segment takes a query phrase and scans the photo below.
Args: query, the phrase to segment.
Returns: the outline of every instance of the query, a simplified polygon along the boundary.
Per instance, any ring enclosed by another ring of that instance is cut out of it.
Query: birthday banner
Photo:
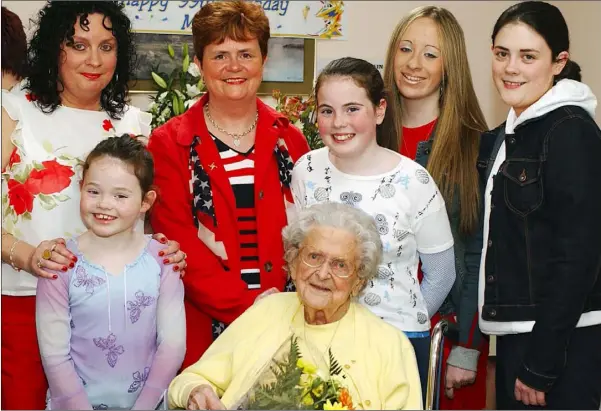
[[[261,5],[269,19],[272,36],[330,39],[345,39],[346,26],[345,21],[345,8],[349,6],[343,1],[313,1],[247,0]],[[156,1],[146,0],[144,1],[125,1],[119,2],[125,5],[126,12],[132,21],[134,32],[141,32],[181,34],[191,34],[191,26],[194,15],[202,6],[208,3],[222,0],[200,0]]]

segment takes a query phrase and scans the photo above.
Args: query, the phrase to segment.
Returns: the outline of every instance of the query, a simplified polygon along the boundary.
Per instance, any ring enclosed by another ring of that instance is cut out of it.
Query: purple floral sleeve
[[[39,278],[37,285],[36,310],[36,321],[37,333],[42,362],[49,386],[51,405],[52,409],[93,410],[81,381],[76,371],[70,353],[70,341],[71,335],[69,301],[69,273],[57,272],[58,278],[54,280],[50,279]]]
[[[162,268],[159,295],[157,303],[157,350],[147,376],[139,376],[142,378],[147,377],[143,388],[132,409],[146,410],[155,409],[163,394],[181,366],[184,358],[186,347],[184,300],[184,288],[178,272],[173,272],[172,265],[166,266],[156,257]]]

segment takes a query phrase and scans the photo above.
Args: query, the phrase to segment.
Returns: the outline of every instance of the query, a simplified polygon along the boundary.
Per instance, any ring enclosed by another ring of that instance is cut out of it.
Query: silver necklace
[[[254,130],[257,124],[258,120],[258,110],[254,120],[250,127],[246,131],[242,133],[233,133],[229,132],[218,125],[212,117],[211,117],[208,104],[204,105],[204,111],[208,119],[213,126],[219,131],[229,136],[233,139],[233,143],[236,147],[240,147],[241,141],[240,143],[241,138],[247,135]]]

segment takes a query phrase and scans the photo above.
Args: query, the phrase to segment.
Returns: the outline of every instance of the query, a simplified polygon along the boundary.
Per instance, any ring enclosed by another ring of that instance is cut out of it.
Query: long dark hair
[[[101,93],[101,107],[108,113],[111,118],[118,119],[123,114],[128,91],[128,81],[132,78],[136,59],[130,20],[124,12],[124,6],[115,1],[49,1],[43,9],[38,13],[37,28],[30,42],[28,53],[30,74],[27,88],[36,98],[36,102],[42,111],[46,113],[52,113],[61,103],[59,91],[60,81],[58,74],[59,60],[64,41],[68,44],[73,42],[74,25],[79,24],[82,29],[88,30],[89,22],[87,18],[89,14],[98,13],[105,16],[103,23],[106,29],[112,32],[117,42],[117,62],[115,72],[110,82]],[[108,18],[112,27],[108,27]]]
[[[568,26],[561,12],[556,6],[540,1],[524,1],[516,4],[504,11],[497,21],[493,29],[492,36],[492,43],[494,44],[498,32],[505,26],[512,23],[522,23],[527,25],[539,34],[545,41],[551,50],[554,60],[562,51],[569,51],[570,43]],[[554,77],[554,84],[563,79],[569,79],[581,81],[581,70],[579,64],[569,59],[560,73]]]
[[[481,133],[488,128],[474,89],[466,48],[464,32],[456,17],[447,9],[436,6],[419,6],[404,16],[398,24],[391,37],[384,66],[384,81],[390,92],[386,114],[382,127],[383,131],[380,145],[398,152],[402,141],[403,126],[402,121],[402,96],[395,82],[394,62],[402,37],[411,24],[419,18],[428,18],[437,24],[443,61],[443,74],[439,102],[439,113],[431,152],[427,164],[427,168],[444,197],[448,210],[452,209],[456,196],[460,201],[459,220],[460,234],[467,235],[474,232],[478,225],[479,211],[479,189],[478,176],[474,166],[477,161]]]

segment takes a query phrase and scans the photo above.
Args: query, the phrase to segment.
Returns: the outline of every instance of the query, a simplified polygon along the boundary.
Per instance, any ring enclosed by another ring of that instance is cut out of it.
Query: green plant
[[[199,69],[191,59],[188,48],[188,44],[184,43],[182,46],[182,60],[169,74],[158,72],[158,66],[151,74],[154,84],[157,89],[157,94],[151,97],[152,101],[148,110],[153,116],[151,126],[153,129],[163,124],[173,117],[184,113],[200,96],[205,88]],[[175,53],[172,45],[167,45],[167,51],[170,58],[175,62]]]

